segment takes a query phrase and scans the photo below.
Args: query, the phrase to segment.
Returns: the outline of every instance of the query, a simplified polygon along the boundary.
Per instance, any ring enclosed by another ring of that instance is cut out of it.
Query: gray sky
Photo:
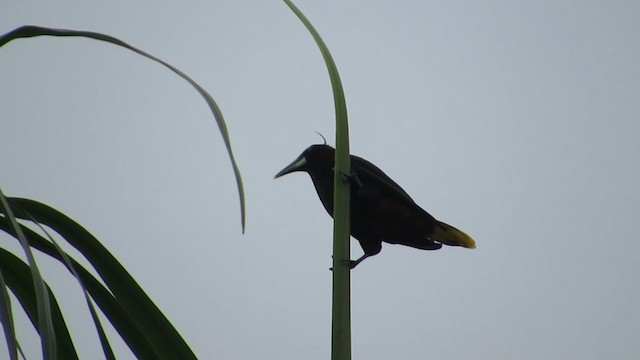
[[[425,210],[475,237],[477,250],[448,248],[432,253],[386,244],[380,254],[364,262],[352,274],[353,359],[631,359],[640,354],[640,290],[636,279],[640,266],[637,218],[640,213],[640,124],[640,4],[636,1],[403,1],[296,1],[321,33],[334,56],[344,83],[350,117],[352,152],[373,161],[400,184]],[[125,50],[90,40],[42,38],[14,42],[0,49],[0,163],[0,185],[6,194],[39,199],[69,214],[101,239],[135,276],[201,358],[252,359],[256,358],[327,359],[330,351],[331,223],[305,174],[294,174],[274,181],[272,176],[318,138],[313,129],[333,138],[333,106],[328,78],[319,51],[302,25],[281,1],[145,2],[12,2],[0,11],[2,33],[24,24],[99,31],[116,36],[177,66],[209,90],[225,114],[247,191],[247,233],[241,236],[237,195],[228,159],[212,117],[194,89],[161,66]],[[96,358],[99,344],[77,286],[60,266],[40,258],[62,304],[82,358]],[[19,329],[29,358],[37,358],[39,347],[30,325],[22,318]],[[130,359],[128,349],[115,339],[117,355]],[[362,254],[354,241],[352,258]]]

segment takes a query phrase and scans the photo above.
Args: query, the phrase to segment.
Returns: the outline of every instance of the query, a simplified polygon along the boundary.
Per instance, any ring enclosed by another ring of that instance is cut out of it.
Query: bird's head
[[[302,171],[310,173],[328,170],[329,172],[333,168],[335,153],[335,149],[327,145],[313,145],[308,148],[297,158],[289,165],[274,176],[277,178],[290,173],[298,171]]]

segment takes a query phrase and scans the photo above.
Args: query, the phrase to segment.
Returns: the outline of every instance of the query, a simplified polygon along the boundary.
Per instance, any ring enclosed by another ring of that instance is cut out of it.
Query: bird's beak
[[[276,174],[274,178],[277,178],[295,171],[300,171],[304,166],[307,162],[305,156],[301,156],[298,158],[278,173]]]

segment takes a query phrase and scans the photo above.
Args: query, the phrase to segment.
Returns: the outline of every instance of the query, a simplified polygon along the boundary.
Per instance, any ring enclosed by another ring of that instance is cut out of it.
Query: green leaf
[[[9,354],[11,360],[17,360],[18,356],[18,351],[17,339],[16,337],[10,298],[5,280],[1,270],[0,271],[0,320],[2,323]]]
[[[332,333],[332,360],[351,360],[350,287],[350,270],[342,260],[350,260],[350,226],[349,222],[350,196],[350,188],[343,178],[342,174],[350,174],[349,138],[346,103],[340,77],[333,59],[327,47],[319,34],[310,22],[298,8],[290,0],[283,0],[299,18],[313,37],[323,56],[331,81],[333,93],[336,118],[336,153],[334,177],[334,207],[333,278]]]
[[[84,256],[90,262],[126,313],[139,328],[153,348],[156,348],[161,359],[197,359],[192,351],[176,330],[126,270],[100,242],[81,226],[74,221],[58,211],[44,204],[32,200],[20,198],[9,198],[9,202],[15,210],[16,218],[27,219],[33,218],[38,222],[49,227],[58,233]]]
[[[58,260],[71,271],[73,269],[80,281],[85,287],[90,295],[122,338],[128,345],[131,350],[138,359],[159,359],[162,358],[149,342],[138,326],[127,312],[119,303],[110,291],[99,282],[95,277],[73,258],[66,254],[67,260],[65,260],[60,252],[54,245],[32,230],[23,226],[23,231],[30,244],[33,248]],[[15,237],[15,234],[8,220],[0,217],[0,229]]]
[[[244,188],[240,171],[232,151],[228,130],[221,111],[217,104],[212,97],[206,90],[187,75],[180,70],[166,62],[144,51],[132,46],[121,40],[105,34],[94,32],[63,29],[57,29],[28,25],[17,28],[10,32],[0,36],[0,48],[14,39],[28,38],[40,36],[71,37],[83,37],[106,42],[126,48],[163,65],[181,77],[196,89],[206,102],[214,116],[226,147],[234,173],[239,194],[242,232],[244,232],[245,228],[245,201]]]
[[[38,325],[39,309],[38,302],[32,278],[32,268],[14,255],[0,247],[0,266],[5,282],[12,292],[16,297],[28,316],[37,331],[43,336],[42,330]],[[51,322],[56,336],[56,353],[46,359],[56,358],[73,360],[78,358],[73,344],[60,309],[54,296],[48,286],[45,284],[45,290],[50,301]]]
[[[11,208],[8,204],[8,201],[0,189],[0,205],[2,205],[2,212],[10,222],[24,251],[31,269],[30,273],[32,277],[33,285],[38,308],[38,330],[41,335],[43,358],[55,360],[57,352],[56,347],[57,347],[56,334],[53,326],[50,302],[47,291],[45,289],[45,283],[40,273],[28,242],[25,237],[15,217]]]
[[[56,242],[46,229],[34,219],[30,215],[30,220],[38,226],[43,233],[47,236],[48,240],[47,245],[51,244],[54,247],[56,251],[55,255],[60,255],[58,258],[67,268],[77,280],[83,293],[93,321],[99,336],[100,341],[106,360],[115,360],[115,356],[107,339],[106,334],[101,324],[100,320],[91,300],[88,292],[80,276],[74,266],[69,255],[65,253],[61,247]],[[45,240],[41,238],[36,238],[27,236],[30,244],[33,244],[32,240]],[[29,228],[23,227],[22,232],[24,233],[28,232],[33,233]],[[77,266],[80,267],[79,263]]]

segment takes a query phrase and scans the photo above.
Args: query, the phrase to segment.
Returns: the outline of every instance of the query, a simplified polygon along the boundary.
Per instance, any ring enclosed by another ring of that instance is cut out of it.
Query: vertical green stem
[[[331,54],[318,33],[298,8],[288,0],[284,0],[285,2],[304,24],[313,37],[321,52],[328,70],[333,90],[336,118],[336,154],[334,172],[334,231],[333,254],[332,340],[331,360],[351,360],[351,354],[350,276],[350,269],[345,264],[345,260],[350,260],[350,226],[349,222],[350,194],[350,186],[342,175],[350,173],[349,138],[346,103],[340,78]]]
[[[350,271],[343,260],[350,260],[350,232],[349,213],[350,187],[342,175],[350,173],[350,166],[348,145],[348,128],[345,121],[343,128],[337,123],[336,142],[336,159],[334,177],[334,232],[333,255],[333,266],[332,331],[332,360],[351,360],[351,355],[350,273]]]

